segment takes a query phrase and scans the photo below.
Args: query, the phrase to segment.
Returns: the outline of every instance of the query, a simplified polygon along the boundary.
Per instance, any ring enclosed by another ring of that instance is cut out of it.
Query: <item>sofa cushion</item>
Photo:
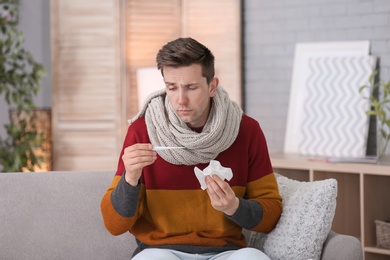
[[[251,233],[248,246],[258,248],[267,254],[270,258],[275,260],[282,259],[296,260],[309,259],[320,259],[323,244],[331,228],[336,206],[337,188],[337,181],[334,179],[329,179],[311,182],[302,182],[290,179],[281,175],[277,179],[281,196],[283,197],[283,211],[277,225],[273,231],[268,234],[253,232]]]

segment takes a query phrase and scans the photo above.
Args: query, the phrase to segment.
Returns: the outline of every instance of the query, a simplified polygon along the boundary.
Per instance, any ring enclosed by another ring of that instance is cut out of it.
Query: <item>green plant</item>
[[[364,96],[364,98],[369,99],[371,107],[367,114],[371,116],[375,116],[377,120],[378,125],[379,135],[382,140],[377,143],[378,148],[379,146],[377,157],[382,158],[385,152],[390,140],[390,79],[388,82],[376,80],[379,71],[375,70],[370,76],[368,85],[361,86],[359,89],[359,93],[363,93],[364,89],[368,88],[370,95],[368,96]]]
[[[34,123],[34,113],[32,112],[35,107],[33,98],[38,92],[40,88],[40,81],[45,72],[43,66],[35,61],[30,52],[23,47],[24,40],[22,32],[17,29],[17,24],[19,0],[0,0],[0,27],[1,31],[0,40],[0,95],[3,94],[6,102],[9,106],[14,108],[10,116],[10,123],[5,125],[6,132],[8,136],[4,139],[0,138],[0,163],[2,171],[21,171],[25,169],[33,171],[35,166],[40,164],[43,156],[36,155],[36,151],[43,148],[43,134],[38,132]]]

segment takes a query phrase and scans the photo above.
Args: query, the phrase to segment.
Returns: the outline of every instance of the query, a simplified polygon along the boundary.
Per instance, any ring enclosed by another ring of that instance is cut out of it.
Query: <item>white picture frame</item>
[[[305,43],[300,43],[296,44],[295,51],[293,70],[287,120],[286,131],[284,146],[284,153],[300,154],[300,141],[298,137],[301,135],[301,124],[303,115],[302,111],[306,96],[307,95],[305,87],[309,71],[309,59],[318,57],[357,56],[369,56],[370,45],[369,41],[350,41],[346,42],[327,42]]]

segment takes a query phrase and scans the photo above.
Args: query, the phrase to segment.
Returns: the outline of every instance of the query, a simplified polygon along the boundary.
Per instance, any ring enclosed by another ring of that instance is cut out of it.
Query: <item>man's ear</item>
[[[210,83],[210,97],[213,97],[214,96],[217,89],[219,83],[219,79],[216,77],[214,77]]]

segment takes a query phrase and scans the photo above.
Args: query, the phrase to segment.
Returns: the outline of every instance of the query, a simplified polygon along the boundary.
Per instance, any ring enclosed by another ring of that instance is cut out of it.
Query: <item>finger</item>
[[[131,146],[125,148],[124,153],[124,157],[132,159],[133,158],[145,156],[156,156],[157,154],[156,152],[152,150],[153,148],[154,147],[150,144],[135,144]]]
[[[131,164],[135,164],[144,162],[145,161],[149,161],[153,160],[154,161],[157,157],[157,156],[156,152],[149,150],[151,151],[143,150],[136,150],[138,151],[125,152],[122,157],[123,160],[127,162],[131,162]]]
[[[214,190],[220,197],[225,195],[228,194],[230,187],[228,183],[221,179],[218,175],[215,174],[211,176],[210,184],[213,188]]]
[[[213,177],[208,176],[208,178],[210,178],[207,190],[210,200],[210,202],[214,209],[215,209],[222,212],[228,207],[228,201],[226,196],[220,188],[218,184],[211,178]]]
[[[149,152],[153,151],[153,147],[152,144],[148,143],[139,143],[132,145],[125,148],[124,153],[134,153],[143,152],[141,151]]]
[[[218,185],[221,189],[221,190],[226,191],[226,187],[227,188],[231,186],[219,176],[220,175],[215,174],[211,176],[212,178]]]
[[[152,163],[156,160],[157,156],[156,152],[151,149],[154,147],[150,144],[135,144],[133,145],[125,148],[124,153],[122,157],[123,162],[127,171],[141,170],[144,167]]]
[[[152,163],[156,160],[157,156],[156,155],[152,153],[148,154],[142,153],[137,153],[137,155],[131,154],[126,154],[122,156],[123,163],[124,163],[126,167],[131,167],[142,168]]]
[[[206,176],[205,179],[207,187],[206,191],[208,192],[210,198],[213,199],[217,199],[220,197],[218,197],[216,192],[215,189],[217,185],[216,185],[214,180],[213,180],[211,176]]]
[[[226,195],[225,191],[221,189],[220,184],[211,176],[207,176],[206,179],[207,189],[209,193],[210,198],[215,201],[219,201],[223,200]],[[222,182],[224,183],[223,180]]]
[[[218,197],[222,204],[227,203],[229,203],[236,195],[232,188],[230,186],[227,182],[222,180],[219,176],[213,175],[212,181],[210,181],[210,186],[214,196]]]

